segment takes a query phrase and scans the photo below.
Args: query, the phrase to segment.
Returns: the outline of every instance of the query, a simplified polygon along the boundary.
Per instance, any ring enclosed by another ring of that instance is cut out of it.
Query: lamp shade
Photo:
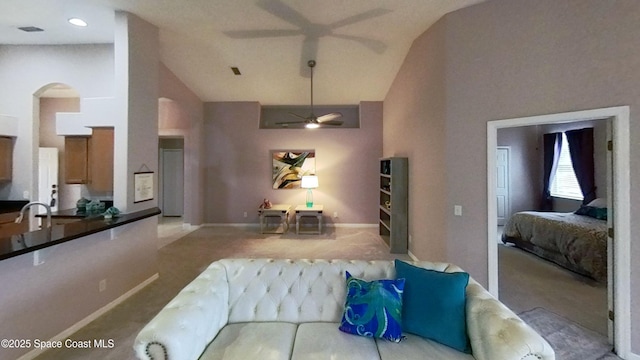
[[[314,175],[310,176],[303,176],[301,182],[301,188],[310,189],[319,187],[318,186],[318,177]]]

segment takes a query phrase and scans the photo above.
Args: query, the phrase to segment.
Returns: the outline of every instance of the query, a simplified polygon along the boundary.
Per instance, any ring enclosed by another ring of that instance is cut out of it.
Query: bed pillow
[[[607,208],[607,199],[605,198],[597,198],[585,205],[598,208]]]
[[[421,268],[395,259],[396,277],[405,279],[405,290],[403,296],[402,325],[405,332],[412,333],[433,340],[462,352],[471,353],[471,348],[466,329],[466,289],[469,279],[469,274],[465,272],[457,272],[449,273]]]
[[[602,220],[607,220],[607,208],[588,206],[590,205],[584,205],[579,208],[579,209],[575,211],[575,214],[587,216],[597,219]]]
[[[395,342],[399,342],[403,339],[401,322],[402,316],[402,301],[405,279],[366,281],[352,277],[350,273],[346,272],[346,287],[347,292],[343,316],[339,329],[344,332],[367,337],[383,338]]]

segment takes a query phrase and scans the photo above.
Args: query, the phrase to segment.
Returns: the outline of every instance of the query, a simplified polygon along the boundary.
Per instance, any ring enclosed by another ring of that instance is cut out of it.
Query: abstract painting
[[[276,150],[271,152],[272,170],[272,189],[299,189],[300,187],[302,176],[307,175],[315,175],[315,150]]]

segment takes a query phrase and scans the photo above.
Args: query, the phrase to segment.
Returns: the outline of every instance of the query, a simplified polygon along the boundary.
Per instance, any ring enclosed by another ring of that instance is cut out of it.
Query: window
[[[584,198],[575,174],[573,168],[569,149],[569,145],[565,134],[562,132],[562,145],[557,168],[550,190],[551,195],[555,197],[565,198],[577,200],[583,200]]]

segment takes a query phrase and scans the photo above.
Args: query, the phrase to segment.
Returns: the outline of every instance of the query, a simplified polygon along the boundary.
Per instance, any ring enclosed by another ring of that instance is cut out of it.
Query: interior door
[[[38,188],[39,190],[38,201],[51,205],[51,211],[56,211],[58,208],[59,188],[58,183],[58,149],[54,147],[39,147],[39,167]],[[45,209],[42,207],[32,207],[32,211],[34,210],[40,213],[44,213]]]
[[[183,149],[161,149],[162,165],[162,208],[163,216],[182,216],[184,212],[184,168]]]
[[[496,167],[497,175],[496,190],[497,212],[497,224],[501,226],[505,224],[510,215],[510,192],[509,185],[510,181],[509,178],[510,174],[509,170],[510,148],[508,147],[497,147],[496,156],[497,156]]]

